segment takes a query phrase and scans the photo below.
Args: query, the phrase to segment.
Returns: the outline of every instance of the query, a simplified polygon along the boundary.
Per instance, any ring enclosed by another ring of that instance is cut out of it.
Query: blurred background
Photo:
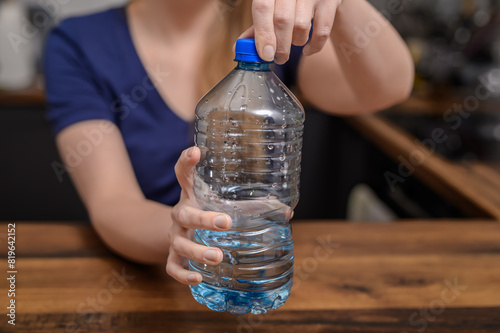
[[[408,44],[415,62],[416,74],[413,93],[408,101],[371,117],[343,118],[328,116],[306,105],[307,117],[304,141],[301,200],[296,210],[296,218],[330,218],[382,222],[410,218],[500,218],[500,43],[500,0],[372,0],[372,2],[396,28]],[[85,14],[124,4],[127,0],[0,0],[0,201],[0,220],[63,220],[86,221],[87,216],[67,173],[61,172],[62,165],[55,147],[53,135],[45,118],[45,100],[43,94],[43,73],[40,65],[45,36],[55,24],[66,17]],[[419,142],[424,144],[427,150],[421,152]]]

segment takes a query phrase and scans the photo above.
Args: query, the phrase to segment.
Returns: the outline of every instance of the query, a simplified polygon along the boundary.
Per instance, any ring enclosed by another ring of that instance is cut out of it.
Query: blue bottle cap
[[[272,63],[272,61],[266,61],[260,58],[257,51],[255,44],[255,40],[252,38],[248,38],[244,39],[237,39],[235,51],[236,55],[234,60],[237,61],[253,62],[264,63]]]

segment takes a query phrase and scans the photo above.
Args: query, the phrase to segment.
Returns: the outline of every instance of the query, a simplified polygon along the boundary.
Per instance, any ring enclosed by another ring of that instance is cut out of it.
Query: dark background
[[[327,218],[346,219],[349,196],[354,186],[365,183],[397,218],[464,217],[455,205],[445,200],[415,178],[410,177],[391,192],[383,175],[387,171],[397,172],[397,165],[342,118],[327,115],[307,107],[304,140],[301,185],[301,199],[295,211],[296,218]],[[413,96],[420,98],[441,98],[452,95],[465,96],[471,93],[481,77],[491,77],[500,67],[500,29],[499,0],[423,0],[415,1],[373,0],[374,5],[388,15],[409,46],[416,64],[416,75]],[[0,220],[65,220],[86,221],[87,215],[66,172],[60,180],[53,167],[54,163],[60,166],[61,162],[54,144],[54,138],[45,117],[44,105],[10,105],[0,100]],[[454,132],[454,145],[438,147],[438,153],[452,160],[461,161],[465,160],[494,161],[500,156],[500,113],[495,112],[485,115],[479,112],[461,132]],[[431,129],[441,125],[439,117],[404,115],[388,112],[383,113],[386,117],[417,137],[425,138]],[[102,9],[125,1],[126,0],[73,2],[54,18],[54,25],[61,17]],[[26,1],[28,13],[44,10],[33,1]],[[39,70],[39,49],[35,54],[33,65]],[[44,89],[39,85],[41,72],[34,85],[37,89]],[[498,95],[493,98],[500,99],[500,81],[498,81]],[[4,51],[0,50],[0,63]]]

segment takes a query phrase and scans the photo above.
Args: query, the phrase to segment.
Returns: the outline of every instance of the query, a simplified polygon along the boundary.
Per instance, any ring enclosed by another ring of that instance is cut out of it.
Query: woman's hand
[[[289,57],[291,45],[301,46],[307,44],[302,51],[306,55],[311,55],[322,50],[330,36],[336,12],[343,0],[253,0],[252,11],[254,26],[247,30],[240,38],[246,38],[255,36],[257,50],[262,59],[269,61],[274,61],[279,64],[285,63]],[[313,32],[309,44],[308,40],[313,21]]]
[[[225,214],[203,211],[199,209],[194,196],[193,187],[193,175],[194,167],[200,158],[200,151],[197,147],[192,147],[183,152],[176,165],[175,170],[178,181],[181,186],[182,190],[179,202],[173,207],[172,214],[173,225],[169,231],[170,244],[170,249],[166,269],[168,274],[183,284],[197,284],[202,281],[202,277],[199,273],[188,270],[184,268],[185,258],[192,259],[196,261],[210,265],[216,265],[220,263],[223,257],[222,251],[217,248],[211,248],[197,244],[191,240],[195,229],[204,229],[216,231],[220,231],[229,230],[232,224],[231,218]]]

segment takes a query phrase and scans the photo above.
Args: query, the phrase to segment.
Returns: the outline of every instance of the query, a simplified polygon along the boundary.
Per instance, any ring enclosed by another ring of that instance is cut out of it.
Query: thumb
[[[178,181],[183,191],[189,194],[193,192],[193,177],[194,169],[195,165],[199,162],[201,154],[200,149],[196,147],[192,147],[187,149],[182,153],[177,162],[175,166],[175,173]]]

